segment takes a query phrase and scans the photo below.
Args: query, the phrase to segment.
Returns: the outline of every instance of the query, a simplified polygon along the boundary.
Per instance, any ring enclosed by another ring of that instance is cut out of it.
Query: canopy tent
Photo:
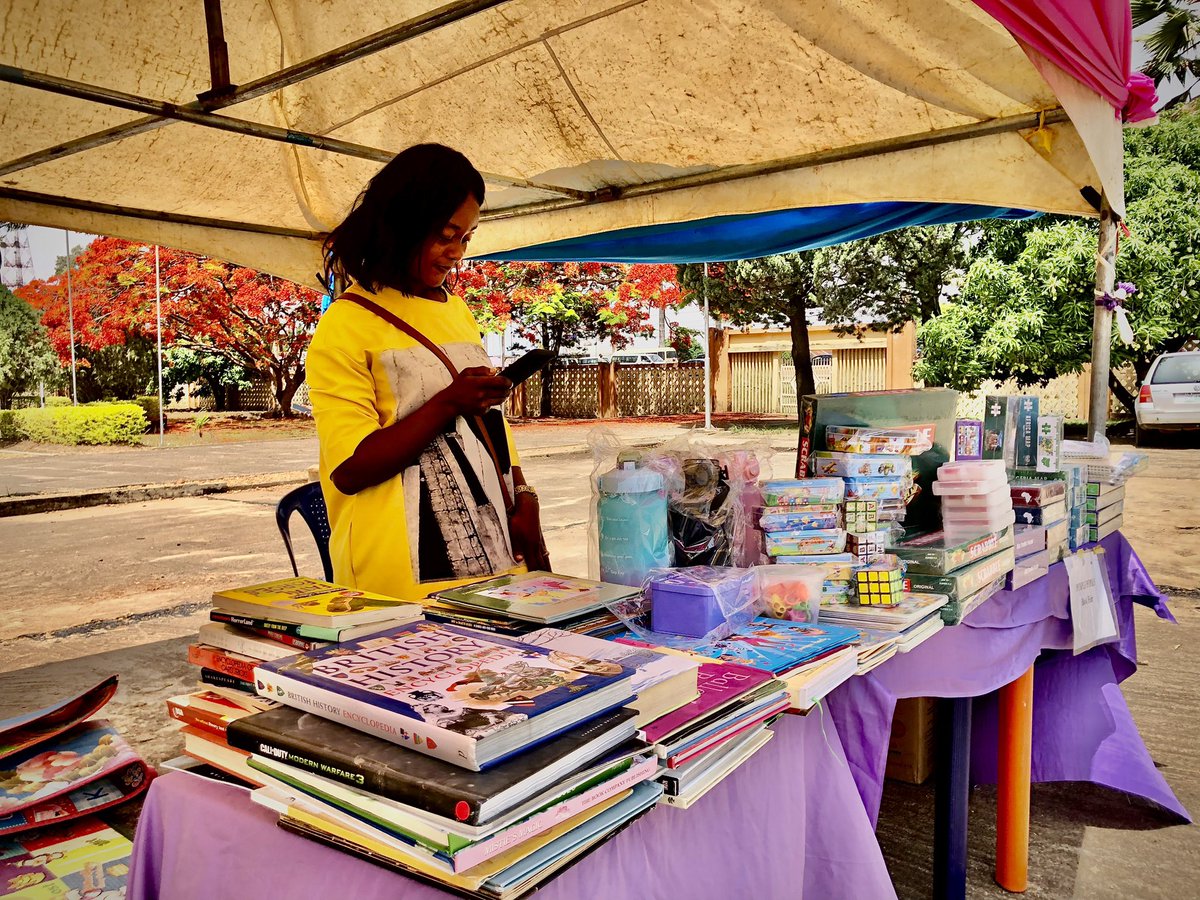
[[[204,7],[159,1],[9,0],[0,60],[0,218],[152,241],[226,258],[312,285],[320,265],[320,236],[341,219],[366,181],[396,151],[418,141],[441,141],[462,149],[486,174],[489,192],[476,252],[531,258],[528,247],[570,247],[588,257],[586,236],[617,232],[626,239],[621,259],[637,259],[637,229],[793,210],[793,224],[826,206],[858,211],[831,231],[859,236],[931,218],[931,203],[970,218],[1009,208],[1092,215],[1101,189],[1121,211],[1120,120],[1113,109],[1128,105],[1129,11],[1123,0],[977,0],[757,0],[736,4],[682,0],[460,0],[439,7],[421,0],[384,4],[347,0],[207,0]],[[758,254],[759,246],[738,247],[736,234],[717,251],[721,258]],[[799,222],[798,234],[832,233],[826,222]],[[775,240],[769,250],[806,245]]]

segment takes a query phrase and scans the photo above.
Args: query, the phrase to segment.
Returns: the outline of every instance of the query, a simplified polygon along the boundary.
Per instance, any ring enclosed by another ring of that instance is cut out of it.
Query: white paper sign
[[[1070,608],[1074,634],[1074,653],[1079,654],[1097,645],[1114,641],[1119,638],[1119,628],[1105,570],[1105,562],[1102,549],[1083,551],[1067,556],[1064,560],[1069,580]]]

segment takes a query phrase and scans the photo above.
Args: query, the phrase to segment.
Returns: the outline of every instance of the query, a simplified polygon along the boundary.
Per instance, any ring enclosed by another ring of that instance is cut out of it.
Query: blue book
[[[261,695],[476,772],[632,699],[633,670],[611,660],[597,659],[528,644],[505,637],[423,620],[254,667],[255,688]]]
[[[696,654],[765,670],[777,674],[791,670],[824,654],[853,643],[858,637],[857,629],[821,623],[806,623],[758,617],[749,624],[723,639],[692,648]]]

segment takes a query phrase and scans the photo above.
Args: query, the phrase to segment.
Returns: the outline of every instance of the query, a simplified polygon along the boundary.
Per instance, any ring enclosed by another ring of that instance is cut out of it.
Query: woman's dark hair
[[[411,288],[411,264],[422,243],[435,232],[443,228],[469,195],[483,205],[485,188],[482,176],[462,153],[440,144],[421,144],[407,148],[385,165],[370,181],[343,222],[328,235],[323,244],[326,284],[345,285],[349,278],[375,292],[384,287]]]

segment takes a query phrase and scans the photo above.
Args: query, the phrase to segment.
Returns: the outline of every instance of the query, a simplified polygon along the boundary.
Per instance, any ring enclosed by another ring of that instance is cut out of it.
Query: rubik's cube
[[[857,562],[862,565],[869,564],[885,553],[887,541],[890,535],[888,530],[878,531],[873,530],[867,533],[848,533],[846,547],[847,551],[855,556]]]
[[[845,528],[848,532],[857,533],[875,532],[878,527],[879,502],[875,500],[851,500],[845,502]]]
[[[881,606],[890,606],[899,602],[903,596],[902,571],[898,560],[893,556],[886,556],[865,567],[856,570],[855,575],[858,603],[862,605]]]

